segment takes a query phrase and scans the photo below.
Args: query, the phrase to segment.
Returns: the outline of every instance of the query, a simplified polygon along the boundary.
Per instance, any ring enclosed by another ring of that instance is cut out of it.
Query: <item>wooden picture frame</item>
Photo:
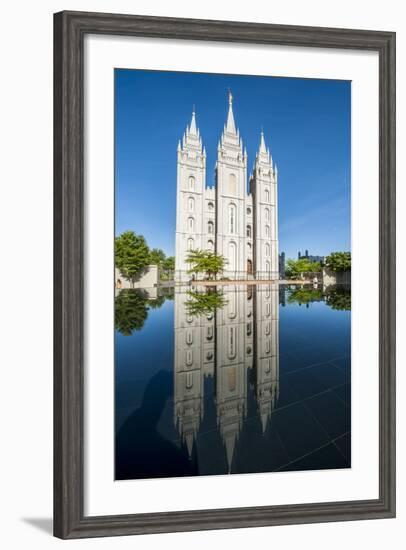
[[[72,538],[201,530],[394,517],[395,513],[395,34],[390,32],[307,27],[94,13],[60,12],[54,18],[54,289],[54,535],[63,539]],[[83,260],[84,256],[83,169],[83,43],[85,34],[96,34],[281,45],[374,51],[379,53],[379,111],[380,144],[379,198],[380,206],[379,222],[380,278],[379,305],[380,339],[379,348],[379,499],[373,500],[272,506],[90,517],[84,515],[83,506],[84,482],[83,463],[84,441],[83,348]]]

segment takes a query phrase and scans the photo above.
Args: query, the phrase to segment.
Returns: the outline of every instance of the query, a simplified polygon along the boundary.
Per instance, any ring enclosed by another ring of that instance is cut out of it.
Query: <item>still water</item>
[[[115,478],[122,479],[346,468],[351,467],[351,311],[350,288],[263,285],[177,288],[120,291],[115,298],[115,414],[116,436]]]

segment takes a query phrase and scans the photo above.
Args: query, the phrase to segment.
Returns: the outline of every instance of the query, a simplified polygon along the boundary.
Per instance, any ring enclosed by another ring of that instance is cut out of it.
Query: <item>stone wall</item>
[[[115,289],[146,288],[153,288],[158,284],[159,280],[159,271],[157,265],[149,265],[142,271],[135,281],[134,284],[123,276],[121,272],[115,267]]]
[[[329,285],[344,284],[351,284],[351,270],[346,271],[342,272],[335,272],[327,267],[323,267],[323,284],[329,286]]]

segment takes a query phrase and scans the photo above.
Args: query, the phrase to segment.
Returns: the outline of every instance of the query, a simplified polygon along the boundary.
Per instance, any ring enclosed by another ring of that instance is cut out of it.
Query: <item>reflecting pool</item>
[[[351,466],[351,299],[349,287],[254,285],[203,286],[119,291],[115,299],[115,415],[116,437],[115,478],[123,479],[346,468]]]

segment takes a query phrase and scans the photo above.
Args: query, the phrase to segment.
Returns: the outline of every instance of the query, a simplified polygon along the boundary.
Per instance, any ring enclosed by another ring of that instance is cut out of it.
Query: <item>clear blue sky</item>
[[[324,255],[337,250],[350,250],[350,195],[351,153],[350,130],[351,82],[345,81],[151,71],[116,69],[115,74],[115,178],[116,200],[116,235],[128,229],[145,236],[150,247],[162,248],[167,255],[174,255],[175,247],[176,175],[177,144],[190,120],[193,105],[195,104],[197,121],[207,153],[207,184],[213,185],[217,144],[225,122],[228,108],[227,89],[232,88],[234,115],[248,153],[248,177],[251,170],[259,143],[261,126],[264,131],[265,139],[278,166],[279,184],[279,233],[280,251],[285,251],[288,257],[297,257],[298,250]]]

